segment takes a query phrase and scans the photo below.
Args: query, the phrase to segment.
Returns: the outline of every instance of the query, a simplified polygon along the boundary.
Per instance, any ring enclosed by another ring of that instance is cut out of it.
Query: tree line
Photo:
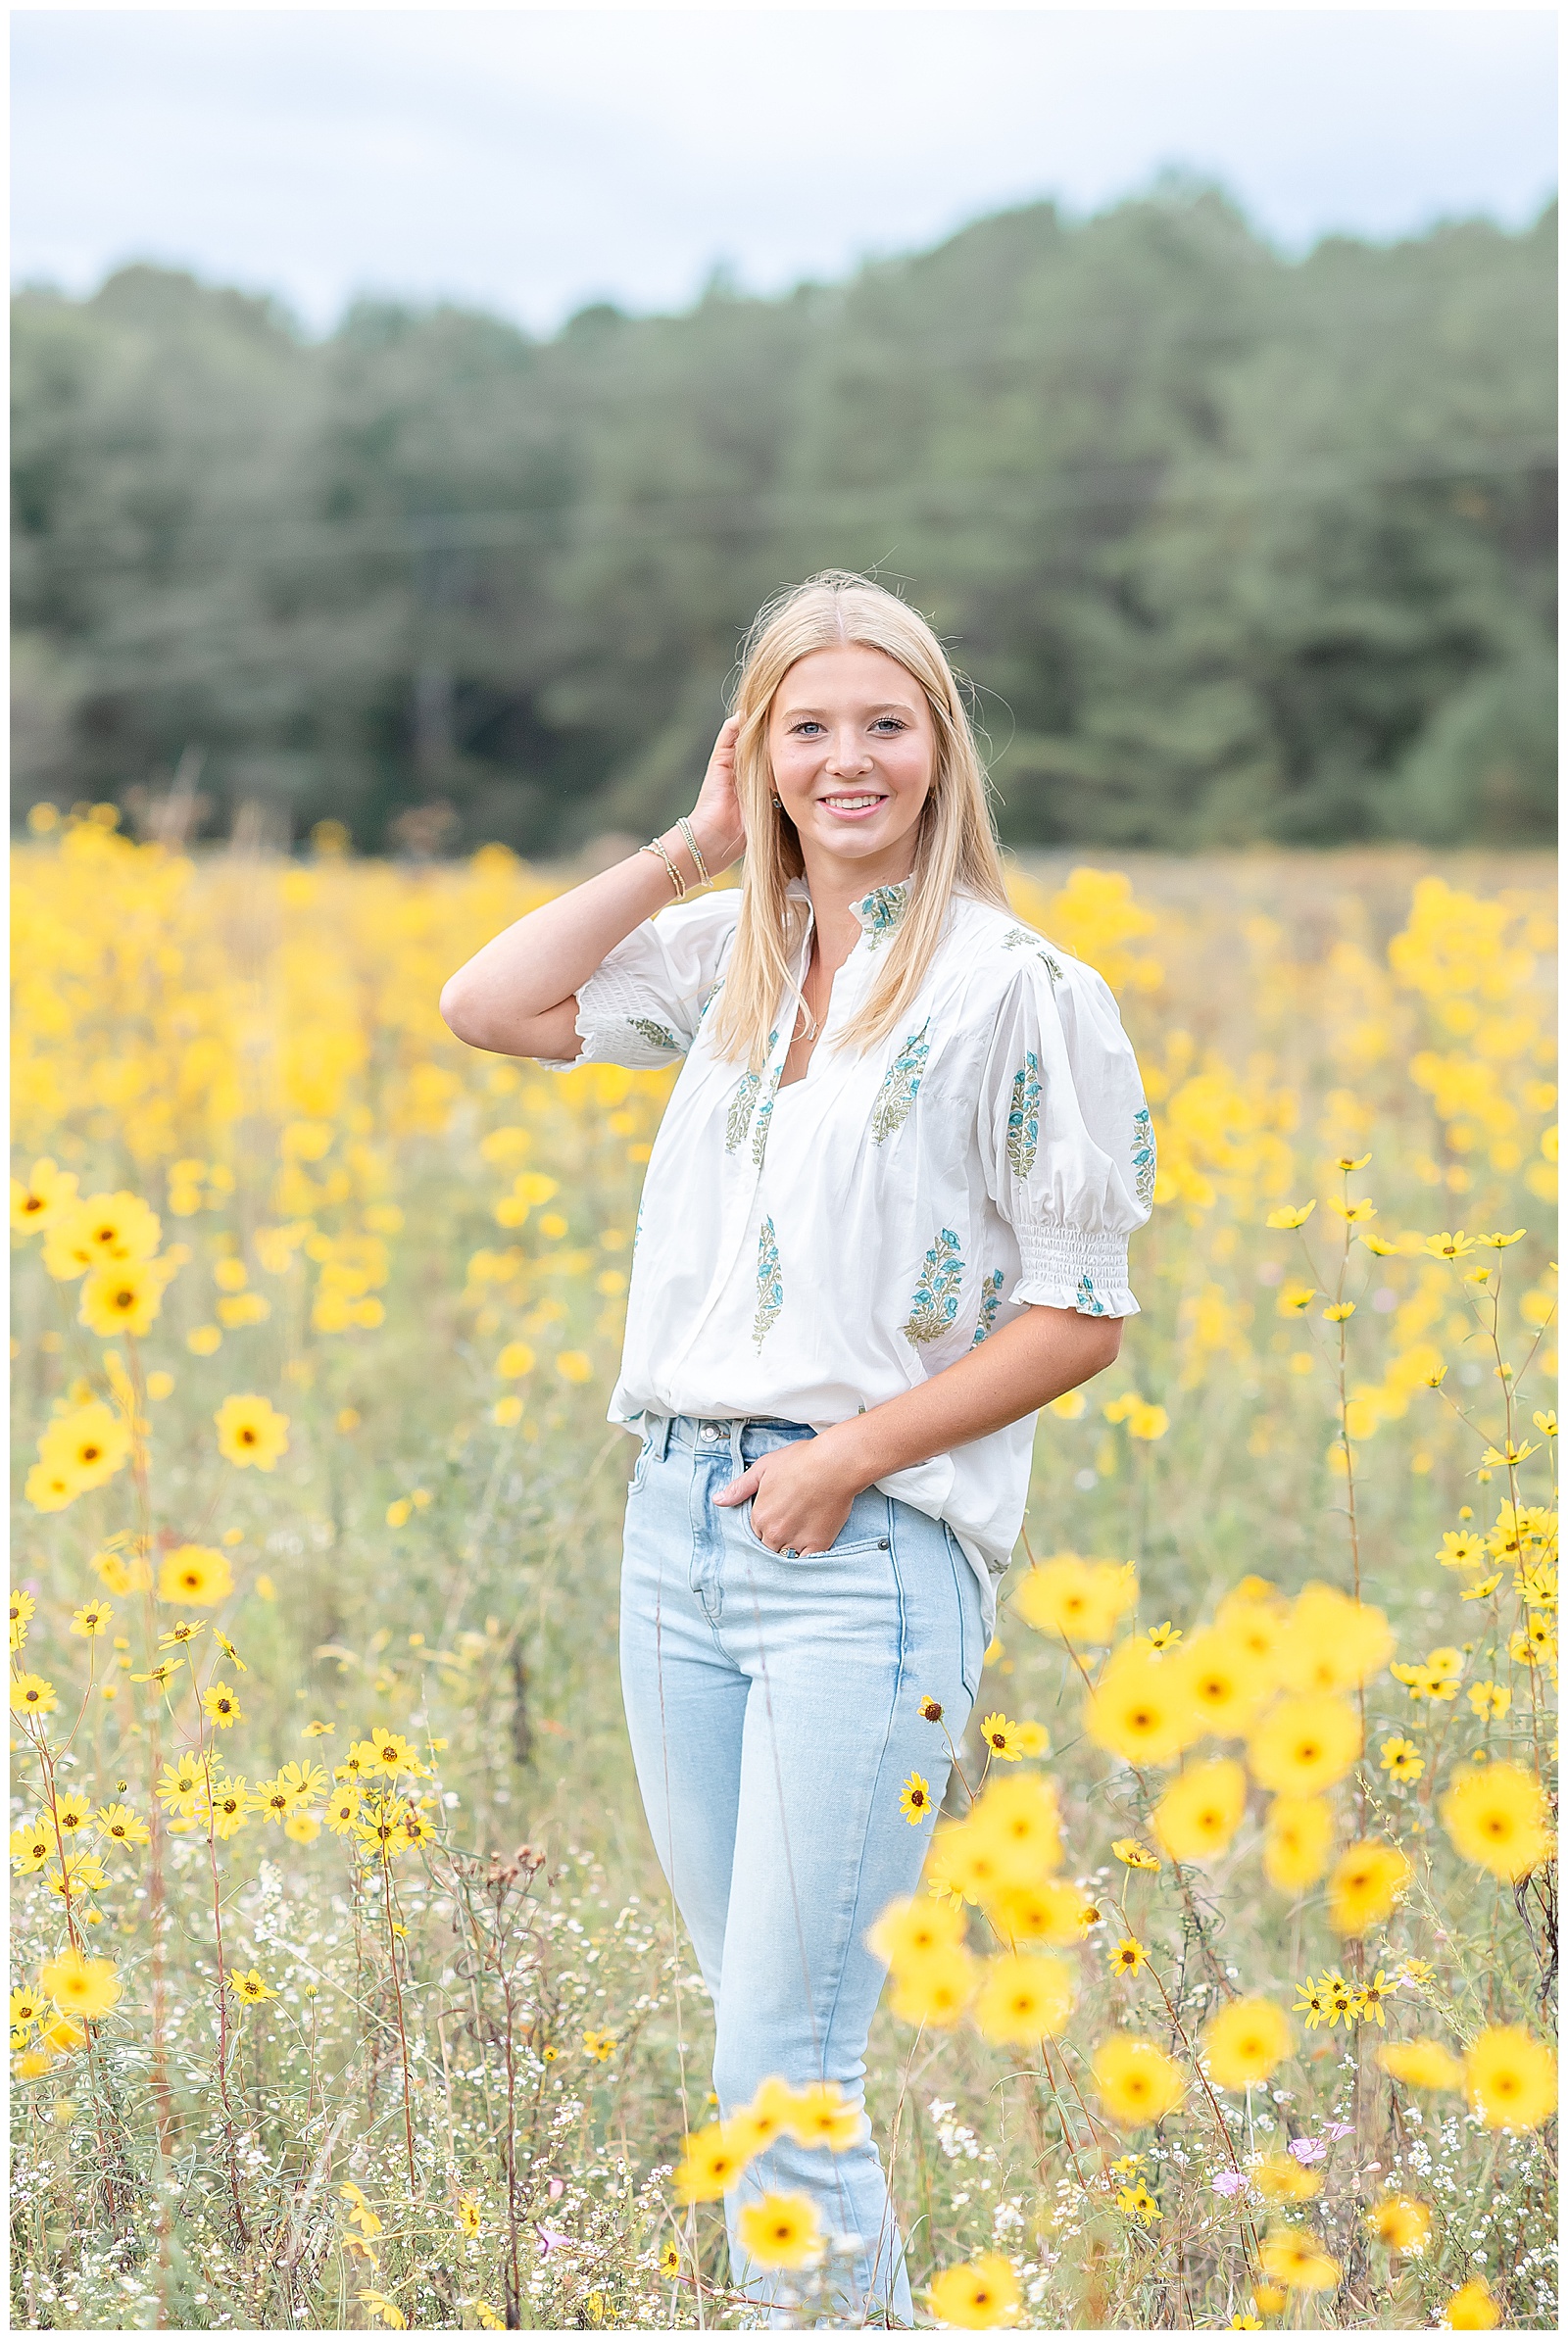
[[[1316,845],[1366,837],[1540,842],[1553,834],[1555,207],[1520,233],[1466,219],[1386,247],[1338,236],[1287,260],[1216,190],[1174,180],[1081,222],[1042,202],[981,220],[931,251],[762,300],[716,279],[687,315],[636,317],[598,304],[546,340],[474,311],[359,302],[325,338],[311,339],[277,303],[145,266],[121,269],[88,299],[29,288],[13,300],[14,819],[38,801],[115,800],[145,826],[182,805],[186,827],[222,836],[236,819],[293,838],[331,818],[365,851],[457,852],[494,838],[540,856],[577,851],[606,830],[646,835],[691,803],[746,623],[772,591],[828,564],[871,570],[930,614],[972,685],[1006,842],[1187,850],[1264,839]]]

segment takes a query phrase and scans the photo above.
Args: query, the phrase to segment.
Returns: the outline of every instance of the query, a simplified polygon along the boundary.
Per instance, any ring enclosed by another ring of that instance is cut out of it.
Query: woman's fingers
[[[767,1465],[773,1460],[772,1455],[761,1457],[712,1497],[715,1506],[734,1507],[759,1493],[762,1487]],[[792,1539],[786,1536],[776,1536],[770,1527],[757,1521],[754,1510],[753,1531],[759,1539],[771,1549],[783,1551]]]
[[[727,867],[745,849],[745,832],[737,796],[734,769],[735,748],[740,726],[739,718],[731,715],[719,730],[691,818],[711,871]]]
[[[753,1464],[740,1477],[713,1494],[712,1501],[719,1506],[729,1506],[744,1500],[755,1494],[761,1483],[760,1464]]]
[[[705,793],[710,783],[733,788],[733,773],[735,751],[740,725],[738,717],[729,717],[716,736],[705,777]]]

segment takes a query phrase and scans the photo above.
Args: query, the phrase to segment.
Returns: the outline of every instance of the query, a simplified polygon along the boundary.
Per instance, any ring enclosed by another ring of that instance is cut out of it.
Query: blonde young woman
[[[863,1937],[887,1901],[915,1887],[950,1767],[921,1702],[936,1699],[956,1738],[967,1721],[1027,1494],[1037,1409],[1108,1366],[1129,1314],[1126,1240],[1151,1214],[1155,1160],[1140,1074],[1106,984],[1010,913],[976,750],[953,670],[926,621],[874,583],[830,571],[780,597],[753,627],[735,701],[690,814],[621,862],[530,913],[486,946],[444,988],[442,1015],[471,1045],[565,1069],[587,1060],[680,1068],[646,1173],[612,1419],[642,1433],[626,1508],[619,1654],[631,1743],[649,1825],[716,2011],[714,2088],[727,2117],[771,2073],[799,2086],[827,2079],[862,2106],[863,2050],[885,1971]],[[815,2198],[852,2319],[913,2322],[904,2249],[864,2118],[858,2142],[836,2155],[782,2139],[752,2164],[728,2203],[732,2281],[773,2321],[784,2283],[748,2258],[737,2213],[764,2189]],[[930,1805],[906,1817],[901,1792],[911,1772],[929,1780]],[[745,852],[741,889],[693,893]]]

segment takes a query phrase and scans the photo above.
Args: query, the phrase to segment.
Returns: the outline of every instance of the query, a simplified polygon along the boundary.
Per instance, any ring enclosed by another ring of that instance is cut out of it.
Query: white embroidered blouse
[[[908,902],[908,883],[872,890],[855,907],[863,932],[834,981],[827,1016],[804,1079],[778,1089],[810,945],[809,891],[798,878],[789,890],[807,903],[807,924],[761,1073],[712,1053],[706,1019],[733,945],[740,893],[726,890],[670,905],[616,945],[577,993],[581,1057],[645,1069],[684,1058],[648,1164],[633,1251],[623,1359],[607,1419],[636,1429],[645,1415],[775,1416],[825,1429],[921,1383],[1033,1303],[1120,1318],[1139,1311],[1127,1280],[1127,1237],[1152,1215],[1155,1146],[1139,1071],[1109,988],[1099,974],[989,903],[958,894],[921,988],[898,1029],[863,1054],[841,1049],[835,1039],[864,998]],[[1036,1416],[875,1482],[884,1491],[949,1523],[980,1580],[988,1633],[1027,1500]]]

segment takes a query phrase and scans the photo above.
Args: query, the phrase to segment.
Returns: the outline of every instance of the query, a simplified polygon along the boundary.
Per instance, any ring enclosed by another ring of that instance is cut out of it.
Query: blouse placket
[[[760,1126],[764,1136],[789,1046],[803,987],[814,925],[808,896],[807,924],[796,962],[790,1013],[780,1019],[773,1047],[763,1068],[763,1079],[753,1108],[746,1138],[726,1159],[721,1170],[723,1232],[717,1244],[708,1290],[673,1362],[677,1371],[697,1345],[737,1266],[743,1246],[756,1241],[759,1197],[766,1144],[755,1143]]]
[[[677,1368],[692,1354],[737,1268],[743,1247],[756,1244],[760,1222],[760,1202],[766,1158],[765,1137],[800,1008],[814,931],[814,909],[804,880],[792,880],[786,892],[805,902],[806,922],[793,969],[793,988],[764,1069],[764,1078],[753,1109],[749,1139],[727,1157],[724,1225],[708,1290],[674,1361]],[[832,1054],[835,1036],[853,1012],[863,979],[861,970],[870,954],[870,928],[857,905],[862,933],[834,979],[829,1012],[801,1085],[811,1080],[825,1048]],[[847,999],[842,979],[853,974]],[[755,1142],[760,1127],[763,1142]]]

